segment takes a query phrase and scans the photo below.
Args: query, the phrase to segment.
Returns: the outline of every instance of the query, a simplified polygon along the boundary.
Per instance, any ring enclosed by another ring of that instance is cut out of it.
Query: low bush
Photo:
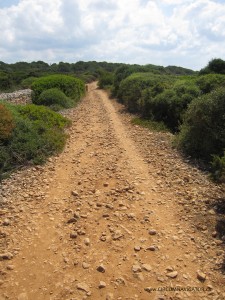
[[[217,74],[209,74],[200,76],[197,78],[196,82],[200,89],[203,94],[209,93],[219,87],[225,87],[225,75]]]
[[[73,107],[73,103],[71,99],[65,95],[62,91],[57,88],[53,88],[43,91],[39,97],[38,102],[39,105],[43,105],[48,106],[54,110],[59,110],[63,108],[68,108]]]
[[[225,151],[224,154],[221,158],[220,156],[214,155],[211,163],[211,169],[212,177],[215,181],[220,182],[221,182],[225,183]]]
[[[70,124],[69,120],[54,112],[46,107],[33,105],[22,106],[18,105],[18,106],[7,104],[3,105],[12,113],[13,121],[15,125],[11,132],[11,133],[6,142],[0,140],[0,178],[3,178],[8,172],[25,165],[30,164],[37,164],[45,162],[48,157],[61,151],[65,145],[66,135],[64,132],[64,128]]]
[[[136,68],[133,66],[125,65],[121,65],[116,69],[114,73],[113,86],[113,96],[118,97],[119,89],[120,89],[120,85],[122,81],[133,73],[138,72],[137,68]]]
[[[167,89],[155,97],[151,99],[150,103],[149,104],[149,109],[152,115],[152,119],[156,121],[163,122],[171,129],[174,129],[177,125],[180,113],[182,109],[182,103],[178,97],[177,96],[174,90],[170,89]]]
[[[192,98],[192,99],[197,97],[200,95],[201,91],[197,84],[196,85],[196,80],[193,76],[192,79],[186,78],[188,79],[179,79],[175,82],[174,87],[173,87],[175,91],[177,96],[182,97],[185,95],[187,95]]]
[[[151,87],[157,84],[160,80],[160,77],[162,82],[163,80],[162,76],[156,75],[151,74],[153,73],[135,73],[122,80],[118,92],[118,97],[120,102],[124,103],[127,108],[130,112],[140,112],[141,108],[140,102],[142,95],[143,91],[147,88]]]
[[[177,131],[179,125],[182,121],[182,117],[187,108],[188,104],[195,98],[200,95],[200,90],[196,85],[194,81],[188,80],[178,80],[174,82],[164,80],[154,84],[149,88],[145,89],[142,93],[142,97],[139,101],[139,105],[141,108],[141,112],[143,117],[148,118],[154,121],[163,122],[169,128],[173,131]]]
[[[32,97],[33,103],[40,105],[39,100],[41,94],[45,91],[53,88],[57,88],[58,89],[62,92],[68,97],[71,98],[74,104],[85,94],[85,85],[83,81],[79,79],[72,76],[62,75],[49,75],[51,76],[47,76],[39,78],[33,83],[31,87],[33,91]]]
[[[197,98],[192,101],[188,109],[185,114],[184,121],[179,134],[176,139],[178,147],[179,147],[186,153],[194,157],[203,159],[209,162],[211,159],[212,155],[222,156],[225,148],[225,88],[219,88],[209,93]]]
[[[0,141],[4,141],[9,139],[15,126],[15,122],[14,122],[12,113],[2,104],[0,104]]]
[[[104,88],[108,89],[109,88],[113,85],[114,79],[113,73],[107,72],[105,72],[101,74],[99,78],[98,84],[99,88],[104,89]]]
[[[23,119],[27,119],[33,122],[35,122],[39,121],[45,123],[45,125],[49,127],[50,128],[55,128],[62,129],[67,126],[71,123],[68,119],[61,116],[60,114],[56,113],[49,109],[43,106],[37,106],[33,104],[29,104],[31,105],[22,106],[18,106],[17,110],[19,113],[23,118]]]
[[[211,60],[210,60],[206,67],[200,70],[200,74],[205,74],[214,73],[221,74],[225,74],[225,61],[219,58],[215,58]]]
[[[0,91],[8,91],[13,87],[13,83],[12,76],[7,73],[0,71]]]
[[[26,89],[31,88],[32,84],[37,80],[37,77],[29,77],[21,81],[21,84],[20,84],[22,88]]]

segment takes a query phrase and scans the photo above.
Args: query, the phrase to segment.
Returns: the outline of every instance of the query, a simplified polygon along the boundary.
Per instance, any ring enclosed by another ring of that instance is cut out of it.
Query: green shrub
[[[3,72],[0,71],[0,90],[2,91],[6,91],[10,90],[13,86],[13,81],[11,75],[7,73]]]
[[[84,82],[77,78],[71,76],[63,75],[52,75],[48,76],[39,78],[33,83],[31,87],[33,91],[32,97],[33,103],[37,104],[41,104],[39,102],[40,95],[41,95],[43,91],[45,91],[49,89],[56,88],[63,92],[66,96],[72,99],[74,103],[80,100],[80,99],[85,93],[85,86]]]
[[[38,101],[39,105],[51,106],[49,107],[51,108],[55,108],[52,110],[59,110],[63,108],[68,108],[73,107],[73,103],[71,99],[66,96],[62,91],[57,88],[53,88],[43,91],[39,97]]]
[[[153,83],[151,87],[149,88],[144,89],[142,92],[141,97],[138,101],[138,104],[140,109],[141,115],[145,118],[154,119],[154,114],[152,104],[153,106],[154,99],[156,96],[160,94],[167,89],[168,89],[168,83],[162,81],[158,81],[160,82]]]
[[[203,75],[198,78],[197,78],[196,82],[200,89],[203,94],[209,93],[210,92],[217,88],[222,86],[225,87],[225,75],[215,74],[210,74],[206,75]]]
[[[168,89],[163,92],[152,99],[150,109],[152,113],[153,119],[156,121],[161,121],[165,123],[169,128],[174,129],[176,126],[179,118],[180,112],[182,109],[182,104],[180,100],[177,96],[174,90],[170,89]]]
[[[123,80],[120,84],[119,90],[118,93],[118,97],[122,103],[124,103],[129,111],[132,112],[139,112],[141,108],[139,103],[142,95],[143,90],[156,84],[159,80],[160,76],[156,75],[154,75],[151,73],[134,73]]]
[[[181,97],[184,95],[189,95],[192,99],[197,97],[201,95],[200,94],[201,92],[199,87],[197,86],[195,78],[191,79],[193,80],[189,79],[181,80],[177,80],[174,85],[174,89],[176,93],[177,96]]]
[[[210,61],[209,62],[207,66],[201,70],[200,69],[200,74],[205,74],[214,73],[221,74],[225,74],[225,61],[221,59],[217,58],[215,58]]]
[[[21,85],[22,88],[26,89],[31,88],[32,84],[37,80],[37,77],[29,77],[27,78],[22,80],[20,85]]]
[[[214,155],[212,160],[211,165],[212,169],[211,170],[212,174],[212,178],[216,181],[221,182],[225,182],[225,153],[224,151],[224,155],[221,157]]]
[[[114,79],[113,73],[105,72],[101,74],[99,78],[98,84],[99,88],[101,88],[102,89],[111,87],[113,85]]]
[[[2,104],[0,104],[0,141],[9,139],[15,126],[12,113]]]
[[[194,157],[203,159],[209,162],[212,155],[217,155],[221,156],[225,147],[225,88],[218,88],[218,89],[200,97],[193,100],[185,114],[184,121],[183,125],[181,126],[181,130],[177,138],[177,145],[185,152],[190,155]]]
[[[91,83],[96,80],[97,80],[98,76],[99,75],[87,73],[83,73],[85,74],[80,74],[76,76],[81,80],[86,83]]]
[[[7,148],[7,146],[1,143],[0,144],[0,180],[4,178],[4,174],[8,171],[9,171],[10,167],[9,169],[11,159],[10,154]]]
[[[57,128],[62,129],[66,126],[68,126],[71,122],[66,118],[65,118],[59,114],[54,112],[51,110],[43,106],[37,106],[33,104],[29,104],[31,105],[22,106],[18,106],[18,110],[19,114],[24,118],[22,119],[27,119],[35,123],[35,122],[40,121],[50,128]]]
[[[4,174],[19,167],[29,164],[43,163],[49,156],[59,152],[63,149],[66,139],[66,135],[64,132],[64,128],[70,124],[70,121],[62,116],[43,106],[30,105],[24,106],[8,104],[7,108],[11,111],[15,125],[6,143],[0,142],[0,178],[4,178]]]
[[[50,127],[41,120],[36,120],[36,122],[33,122],[28,119],[18,119],[16,127],[11,141],[9,145],[9,151],[13,165],[24,165],[28,163],[34,163],[32,164],[42,163],[52,154],[60,152],[63,148],[66,138],[62,131],[57,128]]]
[[[142,117],[149,118],[155,121],[162,122],[169,128],[173,131],[177,131],[179,125],[182,121],[182,117],[189,103],[200,94],[200,91],[193,81],[187,80],[178,80],[174,83],[165,81],[161,81],[156,83],[151,87],[144,90],[141,98],[139,102],[141,109]]]

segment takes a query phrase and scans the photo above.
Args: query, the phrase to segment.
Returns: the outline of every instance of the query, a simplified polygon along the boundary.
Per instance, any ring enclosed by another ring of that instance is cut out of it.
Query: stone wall
[[[33,92],[29,89],[24,89],[26,90],[20,90],[10,93],[4,93],[0,94],[0,99],[2,99],[14,104],[28,104],[32,103],[31,96],[31,92]]]

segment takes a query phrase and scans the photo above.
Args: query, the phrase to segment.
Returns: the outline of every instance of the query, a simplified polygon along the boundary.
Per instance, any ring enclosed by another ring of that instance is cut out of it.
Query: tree
[[[209,62],[207,66],[201,70],[200,69],[200,74],[205,74],[214,73],[221,74],[225,74],[225,61],[219,58],[215,58],[210,61]]]

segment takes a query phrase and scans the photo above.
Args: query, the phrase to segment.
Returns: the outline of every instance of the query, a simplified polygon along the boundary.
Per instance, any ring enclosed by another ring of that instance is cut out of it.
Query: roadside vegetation
[[[175,135],[174,144],[186,155],[203,162],[211,172],[213,179],[219,182],[225,182],[225,61],[218,59],[212,59],[205,68],[197,72],[182,68],[170,66],[166,68],[149,65],[146,66],[128,65],[119,66],[113,73],[101,74],[99,87],[110,89],[112,94],[120,102],[124,104],[128,111],[139,115],[132,122],[152,129],[163,130],[168,129]]]
[[[30,63],[26,62],[19,62],[11,64],[8,64],[0,60],[0,92],[9,92],[14,91],[19,89],[30,88],[36,79],[42,77],[56,74],[73,76],[80,79],[86,83],[89,83],[97,80],[102,72],[113,72],[123,64],[115,63],[99,62],[93,61],[87,62],[79,61],[75,63],[60,62],[51,64],[41,61],[35,61]]]
[[[0,179],[5,178],[13,171],[24,166],[44,163],[50,156],[58,153],[63,150],[67,137],[64,130],[70,123],[70,121],[54,111],[58,111],[66,108],[70,108],[75,106],[85,94],[85,83],[80,79],[73,76],[62,74],[55,74],[41,77],[29,77],[21,81],[21,88],[32,88],[32,105],[13,105],[4,101],[0,101]],[[2,82],[0,77],[0,85],[5,85],[5,81]]]
[[[64,131],[65,127],[69,126],[70,121],[59,114],[54,112],[50,109],[43,106],[29,105],[24,106],[18,105],[14,105],[1,101],[0,106],[0,179],[5,178],[12,171],[23,166],[34,164],[41,164],[45,162],[47,158],[62,151],[66,141],[66,135]]]
[[[39,105],[44,105],[48,106],[54,110],[59,110],[65,108],[69,108],[75,106],[78,101],[84,96],[85,92],[85,85],[83,81],[77,78],[71,76],[63,75],[51,75],[49,76],[45,76],[35,80],[31,85],[32,93],[32,103]]]

